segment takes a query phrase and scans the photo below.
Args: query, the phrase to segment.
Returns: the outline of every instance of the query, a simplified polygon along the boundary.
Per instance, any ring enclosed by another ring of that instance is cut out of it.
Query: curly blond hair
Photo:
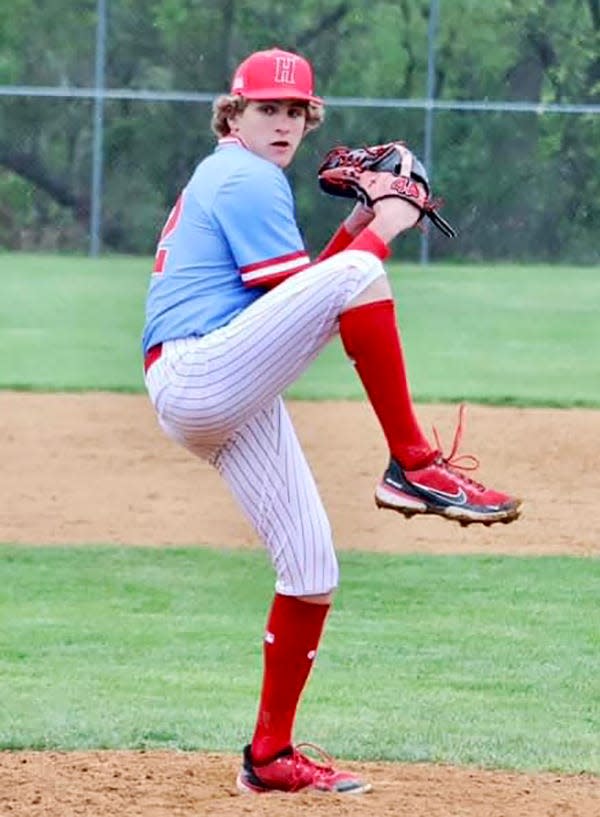
[[[221,95],[214,100],[212,110],[211,129],[219,138],[224,137],[229,135],[231,131],[227,119],[239,113],[242,113],[250,100],[240,95]],[[325,115],[323,106],[310,103],[302,103],[306,105],[307,114],[305,125],[305,133],[318,128],[322,123]]]

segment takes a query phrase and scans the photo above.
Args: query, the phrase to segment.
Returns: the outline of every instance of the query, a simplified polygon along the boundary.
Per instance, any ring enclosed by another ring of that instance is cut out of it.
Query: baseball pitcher
[[[402,141],[363,149],[336,148],[323,159],[318,181],[325,192],[355,199],[354,207],[316,261],[309,257],[296,222],[293,196],[285,172],[305,135],[322,123],[324,104],[314,92],[312,66],[303,56],[277,49],[253,53],[236,69],[229,93],[214,100],[212,127],[218,139],[214,151],[200,161],[172,209],[160,237],[147,298],[143,348],[146,386],[160,425],[171,438],[218,469],[269,552],[277,581],[264,639],[264,674],[254,733],[244,750],[236,786],[243,793],[315,790],[337,793],[369,792],[370,784],[293,740],[293,728],[299,699],[310,673],[338,579],[338,567],[328,518],[281,396],[332,339],[339,335],[378,419],[389,453],[389,463],[375,490],[376,504],[404,515],[432,514],[464,524],[510,522],[519,516],[520,501],[467,478],[455,460],[456,444],[448,457],[424,435],[412,403],[393,299],[384,264],[391,240],[426,217],[448,237],[456,234],[432,197],[426,171]]]

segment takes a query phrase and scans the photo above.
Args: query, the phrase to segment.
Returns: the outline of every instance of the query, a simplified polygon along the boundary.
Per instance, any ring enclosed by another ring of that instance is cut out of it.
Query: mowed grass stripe
[[[565,558],[386,556],[358,553],[341,553],[342,582],[314,673],[298,717],[297,736],[318,741],[340,757],[410,761],[425,760],[505,768],[600,772],[598,677],[600,673],[600,632],[597,621],[600,561]],[[208,549],[36,548],[0,547],[0,673],[3,693],[0,708],[0,748],[84,748],[152,747],[238,751],[252,730],[261,672],[261,637],[273,586],[272,572],[263,552]]]

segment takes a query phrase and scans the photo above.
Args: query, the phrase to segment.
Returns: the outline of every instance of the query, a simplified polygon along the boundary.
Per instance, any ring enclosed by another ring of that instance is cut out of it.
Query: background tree
[[[303,52],[314,62],[321,96],[420,100],[426,95],[428,0],[229,0],[108,0],[107,88],[217,93],[226,89],[234,66],[251,51],[275,45]],[[444,212],[461,230],[459,241],[448,242],[432,233],[434,257],[548,259],[597,262],[599,125],[597,116],[441,110],[435,114],[433,179],[448,203]],[[551,103],[598,103],[600,92],[600,12],[598,0],[508,0],[488,4],[475,0],[441,1],[437,47],[436,97],[440,99]],[[91,101],[0,96],[0,245],[86,249],[88,234],[93,106]],[[209,103],[118,101],[106,101],[104,145],[103,245],[122,252],[151,252],[161,223],[197,160],[212,148]],[[0,84],[89,87],[93,84],[96,3],[91,0],[75,5],[65,0],[14,0],[10,14],[0,18]],[[314,174],[320,158],[333,143],[357,144],[403,138],[422,153],[424,111],[394,106],[373,108],[329,105],[324,127],[309,136],[290,172],[309,247],[319,249],[345,208],[317,192]],[[418,236],[411,236],[402,246],[417,249]]]

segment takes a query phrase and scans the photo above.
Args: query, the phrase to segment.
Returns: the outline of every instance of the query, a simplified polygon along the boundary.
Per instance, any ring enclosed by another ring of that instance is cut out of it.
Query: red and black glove
[[[426,215],[446,237],[456,237],[456,231],[438,212],[442,200],[432,198],[429,181],[424,167],[403,142],[392,142],[386,144],[353,149],[343,146],[334,147],[326,155],[318,171],[318,179],[321,189],[330,195],[356,199],[369,207],[386,198],[401,198],[413,204],[420,212],[420,220]]]

